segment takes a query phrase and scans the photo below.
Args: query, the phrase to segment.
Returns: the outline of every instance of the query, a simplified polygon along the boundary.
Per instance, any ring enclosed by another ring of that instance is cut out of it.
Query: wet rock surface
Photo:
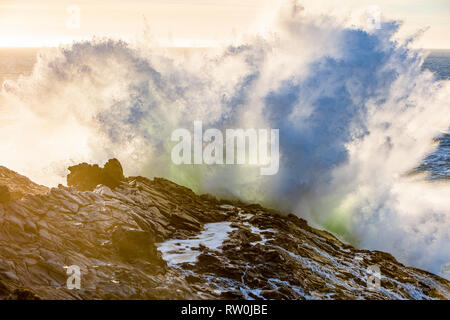
[[[283,215],[260,206],[218,200],[211,196],[199,196],[190,190],[164,179],[156,178],[152,180],[140,177],[121,178],[116,180],[114,189],[103,184],[73,183],[79,188],[61,186],[51,189],[40,186],[1,166],[0,183],[12,190],[21,190],[22,196],[0,204],[0,299],[450,299],[450,282],[424,271],[404,266],[387,253],[357,249],[341,242],[329,233],[312,228],[303,220],[293,215]],[[81,272],[81,288],[71,290],[67,288],[67,267],[77,265]],[[373,289],[367,285],[372,279],[371,266],[378,266],[381,273],[380,287]],[[117,165],[112,176],[121,177]],[[82,191],[89,185],[92,191]]]

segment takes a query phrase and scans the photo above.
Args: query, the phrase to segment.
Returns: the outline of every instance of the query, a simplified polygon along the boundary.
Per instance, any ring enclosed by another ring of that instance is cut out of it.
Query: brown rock
[[[67,177],[67,185],[75,188],[80,191],[92,191],[100,184],[106,185],[112,189],[117,187],[125,179],[122,167],[120,163],[117,159],[111,159],[105,164],[104,168],[100,168],[97,164],[91,165],[84,163],[69,167],[70,174]]]
[[[207,196],[198,196],[190,190],[164,179],[151,180],[141,177],[124,179],[120,163],[112,159],[103,168],[86,164],[72,167],[68,181],[77,188],[60,187],[49,190],[5,168],[0,167],[0,185],[6,185],[11,193],[15,191],[33,195],[0,206],[0,299],[242,299],[246,298],[263,299],[411,299],[450,299],[450,282],[430,273],[404,266],[387,253],[357,249],[341,242],[330,234],[310,227],[305,221],[293,216],[286,216],[259,206],[230,201],[225,203]],[[375,264],[381,268],[383,290],[367,290],[368,267]],[[67,290],[67,267],[80,266],[81,278],[81,290]],[[223,234],[221,227],[209,228],[207,223],[219,223],[229,225],[228,233]],[[77,191],[94,188],[99,183],[103,185],[90,192]]]
[[[114,247],[124,259],[131,261],[141,259],[149,261],[156,265],[165,265],[165,264],[155,246],[154,237],[151,233],[118,225],[113,231],[112,236],[112,243]]]
[[[11,196],[8,187],[2,185],[1,187],[0,185],[0,203],[5,203],[10,201],[11,200]]]
[[[8,188],[11,200],[21,199],[25,195],[43,195],[48,192],[48,188],[44,186],[36,184],[26,177],[19,174],[7,168],[0,166],[0,186],[5,186]]]
[[[104,166],[103,170],[103,174],[104,184],[110,187],[110,188],[114,188],[121,184],[119,183],[125,179],[122,166],[118,160],[114,158],[108,161]]]

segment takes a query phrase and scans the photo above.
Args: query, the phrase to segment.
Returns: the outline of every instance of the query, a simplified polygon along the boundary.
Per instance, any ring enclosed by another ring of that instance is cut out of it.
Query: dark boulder
[[[91,191],[95,189],[97,185],[102,184],[115,189],[125,178],[123,173],[123,169],[120,163],[117,159],[110,159],[105,165],[103,169],[97,165],[91,165],[86,163],[82,163],[68,168],[70,173],[67,177],[67,185],[75,188],[80,191]]]
[[[127,261],[133,261],[141,259],[150,262],[156,266],[165,266],[166,264],[162,259],[161,255],[157,250],[154,237],[151,233],[144,231],[138,230],[123,226],[116,226],[112,233],[112,243],[114,247],[118,252],[121,257]]]
[[[9,191],[8,187],[1,185],[0,188],[0,203],[5,203],[10,201],[11,199],[11,195]]]

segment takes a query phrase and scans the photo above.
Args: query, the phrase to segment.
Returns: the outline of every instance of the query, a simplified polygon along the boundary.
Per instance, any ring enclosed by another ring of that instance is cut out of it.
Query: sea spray
[[[437,81],[431,73],[422,71],[423,54],[393,40],[399,25],[393,21],[382,22],[379,29],[367,31],[357,27],[348,28],[334,17],[309,15],[295,5],[280,9],[268,37],[248,37],[244,44],[214,50],[193,52],[189,58],[166,49],[138,48],[123,42],[105,39],[80,42],[40,56],[31,76],[4,84],[0,97],[0,163],[44,184],[53,185],[64,181],[68,165],[86,161],[94,164],[115,156],[122,162],[127,175],[163,176],[201,192],[210,192],[221,196],[238,198],[294,212],[315,224],[323,226],[362,247],[388,251],[405,263],[439,273],[440,266],[450,261],[450,188],[448,183],[430,183],[418,178],[405,175],[433,150],[432,139],[450,126],[450,85],[448,81]],[[176,128],[190,127],[194,120],[202,120],[205,131],[209,128],[280,128],[280,162],[278,175],[261,176],[258,169],[250,166],[179,166],[169,160],[174,143],[169,139]]]

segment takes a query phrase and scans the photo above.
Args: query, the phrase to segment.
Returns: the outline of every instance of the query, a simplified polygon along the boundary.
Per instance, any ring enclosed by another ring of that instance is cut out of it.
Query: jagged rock
[[[108,161],[104,166],[103,171],[104,179],[104,183],[103,184],[112,188],[113,188],[117,187],[120,183],[121,181],[125,180],[125,177],[124,177],[122,165],[120,163],[117,159],[113,158]]]
[[[42,195],[46,194],[49,190],[47,187],[36,184],[26,177],[19,174],[5,167],[0,166],[0,185],[6,186],[9,190],[11,200],[19,199],[28,194],[38,195]]]
[[[122,178],[120,165],[114,161],[105,166],[108,177],[114,177],[115,189],[105,185],[95,188],[94,183],[105,183],[104,173],[98,174],[99,167],[82,164],[72,171],[73,188],[61,186],[50,191],[5,168],[0,168],[0,180],[3,185],[25,193],[20,200],[0,204],[0,299],[450,299],[450,282],[428,272],[404,266],[389,254],[376,251],[360,250],[340,241],[330,233],[312,228],[304,220],[292,215],[284,215],[260,206],[221,200],[208,196],[198,196],[190,190],[164,179],[149,180],[142,177]],[[81,272],[81,289],[68,290],[66,268],[75,264]],[[368,288],[369,268],[378,265],[382,276],[380,288],[375,290]]]
[[[11,196],[9,190],[7,186],[4,186],[0,185],[0,203],[5,203],[10,201],[11,200]]]
[[[118,226],[114,228],[112,235],[112,242],[113,246],[119,253],[122,257],[128,260],[143,259],[159,265],[165,265],[165,262],[161,259],[161,255],[157,250],[155,244],[155,239],[152,233],[123,226]]]
[[[117,159],[110,159],[104,166],[104,168],[101,168],[97,165],[91,165],[84,163],[69,167],[70,174],[67,177],[67,184],[74,187],[80,191],[93,191],[100,183],[111,188],[116,188],[125,178],[123,173],[123,169],[120,163]]]

